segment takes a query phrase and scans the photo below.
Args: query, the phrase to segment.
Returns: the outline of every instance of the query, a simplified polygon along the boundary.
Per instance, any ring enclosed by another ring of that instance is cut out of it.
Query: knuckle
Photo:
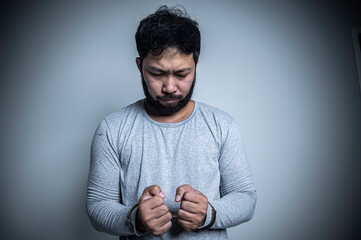
[[[185,227],[182,221],[180,220],[182,219],[178,219],[178,223],[181,227],[185,229]]]
[[[150,202],[151,205],[158,205],[158,206],[162,204],[163,202],[161,198],[157,196],[152,196],[154,197],[151,197],[149,202]]]
[[[169,226],[167,228],[167,232],[172,226],[172,222],[169,222]]]
[[[181,201],[180,208],[183,209],[186,207],[186,202],[185,201]]]
[[[180,186],[179,185],[178,190],[187,190],[192,187],[188,184],[184,184]]]
[[[186,184],[184,185],[186,190],[190,191],[194,189],[190,186],[192,185]]]
[[[177,213],[179,217],[183,217],[183,213],[182,209],[179,209]]]
[[[154,196],[153,198],[154,198],[155,203],[160,205],[164,203],[162,198],[158,196]]]
[[[193,200],[197,197],[195,197],[193,192],[189,191],[188,191],[184,193],[183,198],[186,200]]]
[[[167,213],[167,211],[163,205],[159,207],[158,212],[159,214],[163,215]]]
[[[168,206],[165,204],[163,204],[162,207],[165,212],[168,212],[169,210]]]
[[[151,189],[152,189],[153,186],[149,186],[145,188],[143,192],[143,194],[147,192]]]

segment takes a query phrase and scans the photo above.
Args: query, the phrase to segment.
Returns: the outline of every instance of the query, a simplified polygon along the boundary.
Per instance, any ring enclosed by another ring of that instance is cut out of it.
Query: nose
[[[164,78],[162,90],[163,93],[172,93],[176,92],[177,89],[175,79],[171,76],[166,76],[168,77]]]

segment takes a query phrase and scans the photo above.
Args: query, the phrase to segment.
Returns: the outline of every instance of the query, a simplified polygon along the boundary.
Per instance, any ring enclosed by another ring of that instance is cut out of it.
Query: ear
[[[141,74],[142,72],[142,61],[138,56],[136,59],[136,63],[139,71],[140,71]]]

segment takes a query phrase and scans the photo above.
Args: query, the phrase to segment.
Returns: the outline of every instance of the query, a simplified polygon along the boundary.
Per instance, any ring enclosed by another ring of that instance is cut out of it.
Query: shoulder
[[[228,139],[235,139],[231,136],[235,136],[240,139],[241,132],[239,127],[235,118],[228,113],[220,109],[201,102],[197,102],[198,111],[198,118],[203,119],[208,129],[212,132],[214,136],[216,136],[222,146]]]
[[[208,126],[214,132],[219,134],[222,146],[226,143],[230,143],[231,142],[236,143],[243,144],[243,140],[241,128],[239,126],[235,118],[228,113],[222,110],[212,106],[202,103],[197,102],[199,107],[199,113],[201,113],[206,120]]]
[[[108,121],[116,121],[121,119],[129,115],[129,114],[133,114],[139,112],[142,108],[142,99],[131,104],[116,111],[111,113],[103,118],[107,120]]]
[[[141,114],[143,109],[142,100],[133,103],[116,111],[111,113],[104,117],[100,124],[102,124],[106,125],[110,130],[115,129],[113,128],[119,129],[120,126],[132,122],[135,118]]]
[[[199,102],[197,101],[198,110],[201,115],[208,120],[211,120],[223,125],[224,124],[228,125],[229,124],[232,122],[236,121],[235,120],[231,115],[223,110],[220,109],[213,106],[211,106],[202,102]]]

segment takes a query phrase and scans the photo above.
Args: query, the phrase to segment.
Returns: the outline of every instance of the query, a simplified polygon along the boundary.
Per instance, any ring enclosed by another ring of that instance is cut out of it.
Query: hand
[[[165,196],[161,189],[158,185],[154,185],[148,187],[144,189],[142,196],[140,197],[137,216],[137,229],[143,232],[149,231],[151,234],[159,236],[165,233],[171,228],[172,224],[171,222],[172,216],[168,208],[164,203],[163,199]]]
[[[177,188],[175,200],[177,202],[181,201],[180,209],[178,211],[178,222],[185,230],[189,232],[194,230],[203,225],[205,221],[207,212],[208,202],[207,197],[200,192],[192,188],[190,185],[186,184],[181,186]]]

